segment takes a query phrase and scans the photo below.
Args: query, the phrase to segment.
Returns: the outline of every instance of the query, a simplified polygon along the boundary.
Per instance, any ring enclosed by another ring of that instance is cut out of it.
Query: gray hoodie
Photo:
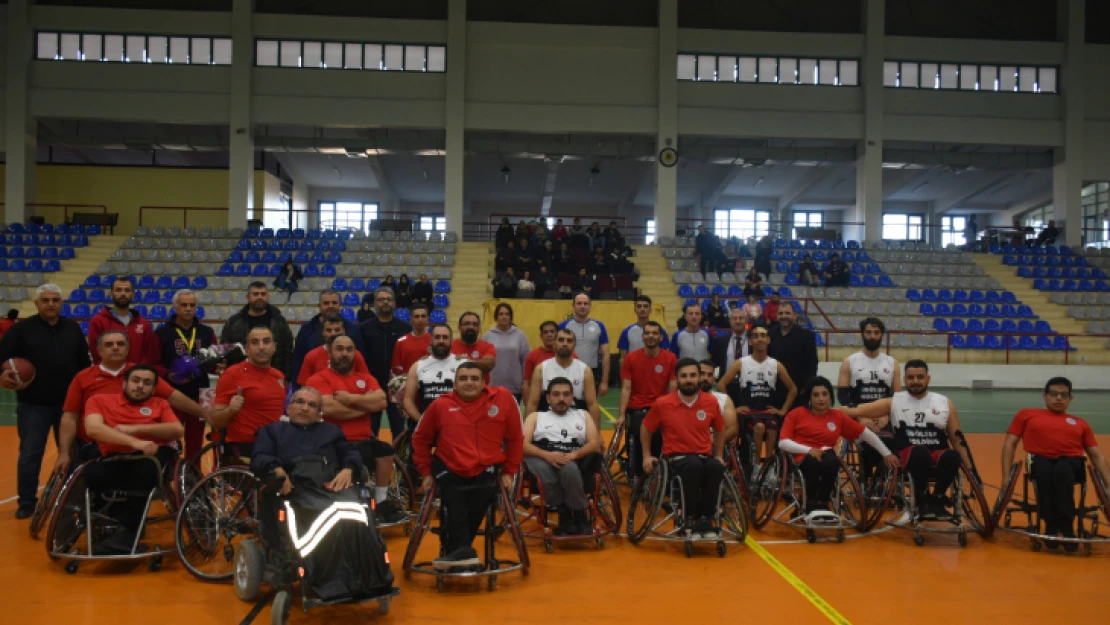
[[[507,332],[503,332],[495,325],[481,338],[496,347],[496,363],[490,374],[490,385],[504,387],[514,394],[521,394],[525,361],[530,349],[525,333],[514,325]]]

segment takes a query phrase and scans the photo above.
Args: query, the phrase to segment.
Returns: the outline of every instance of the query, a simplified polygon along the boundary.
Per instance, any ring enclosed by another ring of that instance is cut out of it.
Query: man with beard
[[[223,455],[236,465],[241,457],[250,457],[259,429],[268,424],[279,420],[284,411],[286,391],[285,379],[281,371],[272,366],[276,346],[272,332],[268,327],[258,326],[248,332],[244,345],[247,361],[229,366],[218,382],[210,424],[215,429],[226,428]]]
[[[592,371],[580,360],[575,357],[576,337],[570,330],[560,329],[556,337],[556,357],[542,362],[532,371],[532,378],[535,383],[530,386],[530,394],[526,401],[527,413],[531,413],[550,409],[543,391],[557,377],[567,378],[572,384],[575,408],[587,410],[596,425],[600,429],[600,412],[596,395]]]
[[[755,461],[761,461],[764,436],[768,439],[768,455],[775,454],[777,434],[782,424],[782,417],[790,410],[797,393],[797,388],[782,364],[767,355],[767,350],[770,340],[767,327],[756,324],[749,331],[749,340],[751,355],[741,358],[730,367],[718,383],[718,391],[737,393],[732,397],[738,417],[744,418],[752,434],[752,442]],[[780,388],[786,388],[785,400],[778,408],[774,404],[781,395]],[[730,387],[733,379],[738,379],[738,385]],[[745,418],[750,413],[756,414]]]
[[[190,290],[179,290],[173,297],[173,315],[154,331],[160,342],[161,361],[156,369],[173,386],[194,402],[200,402],[200,390],[210,388],[209,376],[205,374],[180,380],[172,374],[174,363],[184,357],[197,358],[199,350],[216,344],[217,340],[214,330],[196,318],[198,301],[197,294]],[[185,426],[185,455],[191,458],[204,444],[205,421],[176,410],[177,417]],[[220,362],[215,372],[221,374],[226,365]]]
[[[396,302],[393,288],[381,287],[375,291],[374,300],[376,314],[361,325],[361,332],[365,348],[364,356],[372,374],[382,389],[388,388],[394,350],[398,339],[412,331],[412,326],[394,316]],[[392,436],[395,441],[405,429],[405,422],[396,404],[387,403],[386,411]],[[381,424],[382,411],[371,414],[371,425],[374,435],[378,436]]]
[[[551,380],[547,388],[548,411],[529,414],[524,423],[524,460],[531,472],[542,482],[545,504],[558,508],[559,524],[554,533],[561,535],[585,535],[593,532],[588,515],[587,484],[592,487],[595,475],[600,469],[602,462],[600,435],[596,426],[585,411],[572,407],[574,387],[570,380],[561,377]]]
[[[489,384],[489,373],[494,367],[496,363],[496,349],[492,344],[479,339],[480,321],[479,314],[472,312],[465,312],[460,316],[458,324],[460,338],[454,340],[451,347],[451,353],[474,362],[483,371],[485,384]]]
[[[414,363],[428,355],[431,341],[431,337],[427,330],[429,325],[429,306],[419,303],[410,306],[410,320],[412,327],[412,331],[398,339],[395,345],[391,365],[391,376],[405,375]]]
[[[108,329],[98,337],[98,353],[101,363],[84,369],[75,376],[66,392],[59,432],[59,451],[55,469],[61,469],[70,463],[75,440],[79,441],[78,456],[81,461],[96,457],[96,448],[84,444],[92,440],[87,432],[86,417],[86,406],[93,397],[100,395],[115,395],[121,392],[125,386],[126,372],[137,366],[128,359],[129,351],[128,338],[122,329]],[[183,414],[203,425],[207,419],[207,414],[201,406],[165,381],[160,378],[154,388],[154,396],[166,400],[177,414]]]
[[[324,345],[326,341],[323,324],[326,318],[335,316],[340,318],[343,323],[343,334],[351,337],[360,352],[364,350],[358,324],[353,321],[344,320],[341,316],[341,307],[340,296],[335,290],[327,290],[319,293],[318,304],[319,313],[303,324],[297,334],[292,359],[292,369],[290,379],[300,384],[302,379],[306,379],[312,375],[301,375],[300,370],[308,354],[316,348]],[[326,356],[320,361],[326,365]]]
[[[886,325],[878,318],[868,317],[859,324],[863,340],[864,349],[851,355],[843,360],[839,371],[838,386],[838,400],[842,406],[853,407],[890,397],[903,389],[897,360],[881,351]],[[870,446],[861,449],[861,471],[863,480],[869,480],[881,459]],[[890,443],[893,433],[888,422],[885,428],[872,428],[886,443]]]
[[[726,442],[735,438],[738,434],[739,429],[736,411],[733,401],[727,394],[716,390],[717,386],[716,365],[712,360],[707,359],[699,362],[699,386],[701,391],[712,395],[716,398],[720,407],[725,424],[725,432]]]
[[[645,295],[638,295],[634,301],[634,312],[636,316],[636,322],[623,330],[618,341],[618,348],[621,362],[623,362],[627,354],[644,347],[642,336],[643,331],[649,321],[652,310],[652,299]],[[669,350],[670,342],[666,333],[664,332],[660,346],[663,350]]]
[[[540,334],[542,345],[530,351],[526,358],[523,373],[522,396],[526,402],[530,395],[530,386],[533,373],[538,365],[556,356],[555,341],[558,330],[558,324],[553,321],[544,321],[540,327]]]
[[[326,343],[329,338],[340,335],[349,336],[346,332],[348,326],[345,320],[337,314],[329,314],[321,319],[322,324],[322,335],[325,343],[312,349],[306,354],[299,371],[300,376],[297,380],[297,386],[303,386],[309,384],[309,379],[318,373],[327,369],[330,356]],[[360,351],[356,351],[352,365],[352,370],[357,373],[370,374],[365,360]]]
[[[221,333],[221,343],[238,343],[246,346],[250,331],[255,328],[262,327],[269,329],[272,339],[269,356],[272,366],[282,373],[283,379],[291,379],[292,355],[294,344],[293,336],[288,323],[278,308],[269,304],[269,294],[267,286],[262,281],[256,281],[249,284],[247,294],[248,304],[228,320]],[[242,362],[241,357],[236,355],[229,358],[229,364]]]
[[[339,426],[361,456],[363,465],[374,472],[376,515],[386,523],[396,523],[404,520],[404,514],[394,503],[388,500],[388,489],[393,473],[393,447],[375,438],[370,429],[370,413],[382,411],[387,401],[386,394],[368,371],[359,372],[354,369],[355,360],[360,357],[353,340],[348,336],[337,333],[329,336],[324,347],[329,357],[329,366],[307,379],[307,386],[316,389],[322,395],[324,420]]]
[[[404,413],[414,422],[419,421],[432,402],[441,396],[452,391],[457,369],[466,359],[451,353],[452,335],[451,328],[445,324],[438,324],[431,327],[431,353],[411,366],[406,377],[406,392],[403,404]]]
[[[778,322],[769,327],[770,338],[771,342],[768,351],[769,355],[782,363],[792,380],[798,388],[804,388],[818,373],[818,358],[815,335],[812,331],[799,327],[796,310],[790,301],[778,311]]]
[[[154,389],[160,380],[156,371],[148,365],[134,365],[125,374],[122,394],[99,394],[91,398],[86,406],[86,426],[89,436],[98,443],[103,460],[90,465],[84,474],[88,488],[100,491],[124,491],[127,495],[109,504],[108,514],[122,525],[122,529],[96,544],[96,555],[125,554],[130,553],[146,511],[147,497],[137,493],[145,493],[161,484],[160,469],[173,467],[178,455],[174,442],[184,434],[184,428],[178,421],[168,401],[154,396]],[[119,456],[131,456],[137,451],[142,453],[133,460],[105,462]],[[157,462],[139,459],[153,457]]]
[[[941,394],[930,392],[928,366],[924,361],[915,359],[905,363],[906,390],[895,393],[892,398],[884,398],[853,408],[845,408],[840,410],[873,431],[881,431],[889,425],[894,433],[891,449],[900,456],[902,470],[912,476],[914,485],[914,499],[918,503],[920,518],[941,520],[951,518],[945,509],[944,498],[949,487],[955,479],[962,460],[968,467],[972,466],[966,443],[963,437],[955,407],[951,400]],[[931,476],[936,480],[932,493],[928,495],[928,481]]]
[[[138,364],[145,364],[158,367],[162,361],[161,344],[150,321],[146,319],[137,311],[131,308],[134,295],[133,284],[126,278],[118,278],[113,281],[110,293],[113,305],[104,308],[90,320],[87,336],[89,348],[94,365],[101,364],[97,347],[100,334],[109,329],[123,330],[128,336],[132,361]]]
[[[624,358],[621,369],[622,382],[617,425],[629,419],[626,431],[626,446],[629,456],[629,464],[635,476],[640,476],[642,467],[639,438],[642,422],[654,401],[678,388],[674,368],[678,360],[673,353],[662,348],[661,342],[665,335],[661,324],[649,320],[644,326],[641,336],[643,347],[631,352]],[[653,454],[659,455],[662,449],[662,436],[655,435],[651,444]]]
[[[591,304],[590,294],[578,292],[573,299],[574,316],[560,324],[560,329],[568,329],[574,333],[577,344],[582,352],[581,359],[592,371],[599,397],[607,394],[610,371],[610,354],[609,341],[605,325],[600,321],[590,318]]]
[[[432,402],[412,436],[414,458],[426,492],[436,484],[439,494],[446,536],[442,536],[445,554],[433,561],[434,568],[441,570],[479,566],[480,562],[472,543],[498,488],[510,489],[523,456],[523,436],[519,406],[507,389],[485,386],[481,369],[475,362],[464,362],[458,366],[453,390]]]
[[[641,425],[640,438],[643,456],[643,471],[651,473],[659,461],[653,454],[651,443],[653,433],[660,431],[663,437],[662,459],[671,459],[675,473],[681,480],[684,496],[684,514],[683,525],[694,539],[715,537],[720,533],[713,521],[716,517],[719,488],[724,474],[723,450],[725,442],[725,424],[717,399],[711,395],[699,391],[699,363],[692,359],[681,359],[675,367],[678,390],[655,401]]]

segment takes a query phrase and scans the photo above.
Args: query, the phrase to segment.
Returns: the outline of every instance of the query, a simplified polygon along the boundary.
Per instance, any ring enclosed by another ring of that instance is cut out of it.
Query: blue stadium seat
[[[695,286],[694,293],[696,297],[701,298],[709,297],[710,293],[708,285],[700,284]]]
[[[160,320],[164,320],[167,316],[167,310],[166,306],[160,305],[156,305],[151,307],[149,314],[149,318],[156,321]]]
[[[86,301],[87,295],[84,289],[75,289],[71,292],[67,301],[74,303],[80,303]]]
[[[255,239],[251,241],[249,249],[255,251],[263,251],[268,248],[266,240],[261,239]]]
[[[921,299],[924,301],[933,302],[937,301],[937,297],[935,291],[932,289],[924,289],[921,294]]]
[[[939,303],[935,305],[936,314],[940,316],[952,316],[951,308],[948,304],[944,303]]]
[[[261,262],[261,254],[256,251],[250,251],[245,254],[244,259],[246,263],[256,264]]]
[[[965,337],[962,335],[950,335],[950,344],[952,348],[959,349],[965,349],[967,346]]]
[[[446,312],[443,310],[437,309],[430,312],[430,322],[434,324],[442,324],[447,322]]]
[[[290,239],[285,241],[283,245],[283,249],[289,251],[294,252],[298,250],[300,246],[300,242],[295,239]]]
[[[435,283],[434,288],[434,293],[442,293],[446,294],[451,292],[451,286],[449,281],[444,280],[440,280]],[[380,280],[375,279],[367,282],[367,290],[372,290],[377,289],[380,285]]]
[[[293,238],[304,238],[306,234],[305,229],[301,228],[293,229],[291,234]]]
[[[963,289],[958,289],[953,291],[953,297],[954,301],[961,302],[965,302],[969,301],[969,296],[967,291]]]
[[[880,286],[879,281],[874,275],[867,275],[863,277],[863,287],[876,287]]]
[[[314,264],[309,264],[303,266],[302,274],[306,277],[318,277],[320,274],[319,267]]]
[[[723,285],[712,285],[711,291],[712,295],[715,295],[723,297],[725,296],[727,291]]]
[[[296,254],[293,259],[296,264],[300,265],[304,265],[309,263],[311,258],[308,252],[301,251]]]
[[[208,284],[207,278],[204,276],[196,276],[191,282],[190,288],[194,290],[203,290],[207,288]]]
[[[1034,325],[1034,331],[1038,333],[1053,333],[1051,326],[1048,321],[1044,320],[1037,320]]]
[[[793,297],[793,291],[788,287],[779,287],[778,292],[780,296],[786,298]]]
[[[289,229],[285,228],[281,228],[276,230],[275,236],[278,238],[282,238],[286,239],[290,238],[291,234]]]
[[[73,307],[73,316],[76,318],[87,318],[91,317],[91,310],[89,304],[78,304]],[[87,333],[87,326],[84,331]]]
[[[1053,349],[1053,343],[1051,337],[1043,336],[1035,337],[1035,349],[1045,351]]]
[[[942,332],[948,332],[950,329],[949,324],[947,320],[943,318],[936,318],[933,322],[933,326],[934,330]]]
[[[1025,267],[1019,267],[1017,271],[1017,276],[1023,278],[1034,278],[1032,269]]]
[[[1001,312],[1003,317],[1011,318],[1015,318],[1019,317],[1017,309],[1014,305],[1006,304],[1001,307]]]
[[[86,279],[82,286],[85,288],[98,288],[100,284],[100,280],[99,276],[95,275],[89,275]]]
[[[162,289],[168,289],[173,288],[173,279],[169,276],[159,276],[156,280],[155,284],[155,288]]]
[[[739,285],[732,285],[728,288],[726,296],[730,298],[743,298],[743,291]]]
[[[435,308],[444,309],[449,308],[449,299],[447,295],[438,294],[433,296],[433,304]]]
[[[907,289],[906,294],[906,298],[911,301],[922,301],[922,296],[918,289]]]
[[[53,247],[47,247],[43,249],[42,254],[42,258],[45,260],[58,258],[58,252],[57,248]]]
[[[850,240],[846,242],[847,248],[848,249],[856,250],[860,248],[860,245],[858,241],[852,240]]]
[[[332,289],[338,291],[346,291],[348,288],[347,280],[344,278],[335,278],[332,283]]]
[[[896,287],[893,281],[888,275],[883,275],[879,277],[879,287],[890,288]]]
[[[395,311],[395,316],[402,321],[409,322],[410,318],[410,311],[406,308],[400,308]]]
[[[357,323],[357,316],[356,312],[354,308],[343,308],[340,313],[343,318],[348,321],[353,323]]]
[[[1001,332],[1001,327],[999,321],[994,319],[988,319],[984,321],[984,327],[985,331],[990,332]]]
[[[678,296],[684,298],[690,298],[694,296],[694,291],[692,285],[680,285],[677,292]]]
[[[1018,331],[1025,333],[1030,333],[1034,332],[1034,327],[1033,323],[1029,320],[1025,319],[1018,320]]]
[[[43,265],[43,271],[51,273],[57,272],[61,271],[61,265],[59,260],[55,259],[51,259],[46,261]]]
[[[981,319],[973,318],[968,320],[967,321],[967,330],[974,332],[984,332],[984,325]]]
[[[161,300],[161,292],[157,290],[148,290],[143,293],[142,303],[147,304],[158,304]]]
[[[952,331],[965,331],[968,329],[966,324],[964,320],[959,318],[954,318],[949,322],[949,326]]]
[[[998,292],[993,290],[985,292],[985,301],[990,302],[997,303],[1002,301],[1002,300]]]
[[[769,298],[773,295],[774,291],[773,287],[767,286],[763,286],[762,290],[763,290],[763,298]]]
[[[75,252],[73,248],[67,248],[59,249],[58,258],[61,260],[71,260],[75,258]]]
[[[1033,288],[1037,290],[1048,290],[1048,281],[1044,279],[1035,279],[1033,283]]]
[[[1049,273],[1047,269],[1043,267],[1035,267],[1032,272],[1032,276],[1035,278],[1041,278],[1048,277]]]
[[[266,263],[273,263],[277,262],[277,256],[275,252],[271,251],[266,251],[261,257],[261,262]]]
[[[353,292],[349,292],[344,296],[343,303],[344,306],[357,307],[361,305],[361,300],[358,293]]]
[[[322,252],[326,252],[331,251],[332,247],[332,242],[326,239],[319,242],[316,249]]]
[[[950,289],[940,289],[937,293],[937,300],[943,302],[951,302],[955,300]]]
[[[1069,344],[1067,337],[1061,336],[1054,337],[1051,337],[1054,351],[1055,350],[1066,351],[1075,351],[1077,348]],[[1046,338],[1051,338],[1049,337],[1043,337]]]
[[[25,260],[21,258],[12,259],[9,264],[9,270],[16,272],[21,272],[26,270],[27,264]]]
[[[825,342],[822,334],[818,333],[815,336],[815,342],[817,347],[825,347]]]
[[[1036,316],[1029,305],[1020,305],[1016,308],[1018,317],[1029,318],[1035,318]]]
[[[978,335],[972,335],[967,337],[966,347],[969,349],[984,349],[985,345],[983,337]]]
[[[342,240],[349,236],[349,232],[344,231],[340,233],[336,241],[332,242],[332,252],[343,252],[347,250],[346,242]]]
[[[1017,333],[1017,325],[1015,320],[1009,319],[1004,319],[1001,323],[1001,331],[1004,333]]]
[[[216,275],[223,276],[231,276],[235,274],[235,270],[234,266],[229,263],[223,263],[219,268]]]
[[[188,276],[179,276],[175,278],[174,277],[171,287],[176,290],[189,289],[191,285]]]
[[[845,251],[841,253],[841,260],[846,263],[852,263],[857,261],[855,252],[849,251]]]
[[[202,320],[206,317],[206,312],[205,307],[201,306],[197,306],[196,311],[196,318]]]
[[[927,303],[921,303],[919,307],[919,311],[921,315],[932,316],[936,314],[934,308],[933,304]]]
[[[851,272],[853,275],[867,273],[866,267],[864,264],[857,262],[851,265]]]
[[[31,272],[44,272],[44,264],[41,259],[35,258],[37,259],[31,259],[27,261],[24,271]]]
[[[243,252],[237,250],[231,252],[228,257],[228,262],[236,263],[240,263],[244,261],[244,256]]]
[[[267,277],[269,274],[269,268],[265,265],[259,264],[254,266],[252,273],[253,277]]]
[[[1003,349],[1003,346],[999,336],[989,335],[985,339],[985,349]]]
[[[366,290],[365,284],[365,280],[361,278],[353,278],[349,281],[348,288],[350,291],[361,292]]]
[[[109,298],[103,289],[96,289],[89,291],[85,301],[93,304],[102,303],[110,300]]]
[[[326,262],[333,264],[342,264],[342,254],[333,251],[326,256]]]
[[[865,286],[863,280],[861,276],[857,274],[850,275],[849,284],[850,286],[859,287]],[[768,286],[764,288],[769,288]]]
[[[1004,265],[1012,266],[1017,264],[1017,257],[1013,255],[1004,255],[1002,261]]]
[[[25,249],[25,258],[32,259],[42,258],[42,249],[36,246],[32,246]]]
[[[317,243],[312,240],[306,240],[302,242],[300,249],[309,252],[315,251]]]
[[[964,317],[968,316],[968,309],[966,305],[961,303],[952,304],[952,314],[957,316]]]
[[[981,302],[985,301],[985,296],[982,290],[972,290],[969,294],[969,301],[974,302]]]
[[[244,277],[250,277],[252,269],[250,265],[244,263],[237,266],[235,272],[237,276]]]

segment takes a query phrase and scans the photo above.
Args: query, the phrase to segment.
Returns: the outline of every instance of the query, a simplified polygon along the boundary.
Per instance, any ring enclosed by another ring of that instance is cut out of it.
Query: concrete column
[[[657,236],[674,236],[676,230],[677,166],[665,167],[658,161],[661,151],[668,148],[678,150],[677,75],[677,10],[678,0],[659,0],[658,77],[659,96],[657,104],[658,118],[656,142],[654,213]]]
[[[230,120],[228,222],[228,227],[245,227],[248,218],[253,217],[255,156],[251,120],[251,77],[254,52],[253,21],[254,0],[234,0],[232,10],[232,57],[230,95]]]
[[[467,26],[466,22],[467,6],[466,0],[455,0],[449,3],[447,42],[447,62],[445,120],[445,169],[444,212],[447,231],[456,233],[462,238],[465,203],[464,176],[465,132],[465,74],[466,66]]]
[[[33,45],[33,33],[29,21],[29,10],[30,0],[11,0],[7,7],[6,77],[5,98],[4,148],[6,155],[5,180],[5,207],[3,219],[8,223],[24,223],[31,212],[26,205],[35,201],[36,183],[35,175],[37,144],[37,123],[29,111],[28,98],[28,74]]]
[[[865,0],[864,11],[865,50],[860,65],[861,88],[863,92],[863,135],[858,144],[856,168],[856,204],[854,208],[845,210],[846,221],[863,222],[865,226],[845,227],[844,238],[874,241],[881,240],[883,190],[882,186],[883,110],[883,87],[882,82],[884,51],[885,17],[885,0]]]
[[[1084,56],[1085,26],[1085,6],[1083,0],[1062,0],[1059,4],[1061,14],[1058,23],[1063,30],[1062,38],[1066,45],[1065,62],[1061,70],[1062,96],[1064,100],[1064,144],[1054,149],[1053,188],[1053,202],[1057,219],[1064,222],[1064,243],[1074,248],[1082,247],[1083,237],[1083,220],[1081,200],[1081,192],[1083,184],[1083,150],[1085,61]]]

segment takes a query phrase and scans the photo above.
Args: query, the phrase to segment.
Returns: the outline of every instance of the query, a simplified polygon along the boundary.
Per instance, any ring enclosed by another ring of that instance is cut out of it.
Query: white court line
[[[18,495],[0,501],[0,505],[2,505],[18,500]],[[39,486],[37,491],[42,491],[45,486]]]

